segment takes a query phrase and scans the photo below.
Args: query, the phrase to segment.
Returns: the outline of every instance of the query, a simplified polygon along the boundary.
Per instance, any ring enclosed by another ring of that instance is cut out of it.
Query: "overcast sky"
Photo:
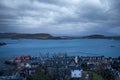
[[[0,0],[0,32],[8,32],[27,33],[47,33],[59,35],[84,35],[95,34],[114,35],[120,35],[120,0]]]

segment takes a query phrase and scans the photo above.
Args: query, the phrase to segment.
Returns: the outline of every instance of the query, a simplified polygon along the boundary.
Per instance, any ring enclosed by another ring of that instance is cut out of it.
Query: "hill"
[[[66,39],[64,40],[71,39],[109,39],[120,40],[120,36],[106,36],[97,34],[95,35],[81,36],[74,37],[76,36],[72,37],[74,36],[64,36],[58,37],[50,35],[51,34],[43,33],[31,34],[27,34],[13,33],[0,33],[0,38],[4,38],[17,39],[58,39],[56,40],[62,39]]]
[[[62,39],[59,37],[55,37],[49,34],[44,33],[32,34],[27,34],[13,33],[0,33],[0,38],[4,38],[17,39]]]
[[[108,36],[100,35],[96,34],[98,35],[94,35],[84,36],[80,38],[94,39],[109,39],[120,40],[120,36]]]

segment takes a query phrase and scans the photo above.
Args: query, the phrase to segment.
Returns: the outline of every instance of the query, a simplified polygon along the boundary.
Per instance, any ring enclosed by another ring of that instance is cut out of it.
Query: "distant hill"
[[[82,36],[74,37],[70,36],[72,37],[69,36],[65,36],[61,38],[66,39],[109,39],[120,40],[120,36],[107,36],[97,34],[95,35]]]
[[[89,36],[84,36],[81,38],[97,38],[95,39],[100,38],[105,38],[105,36],[103,35],[87,35]]]
[[[111,39],[120,40],[120,36],[110,36],[98,35],[91,35],[87,36],[80,37],[82,38],[93,39]]]
[[[57,40],[62,39],[66,39],[64,40],[69,39],[109,39],[120,40],[120,36],[106,36],[97,34],[95,35],[81,36],[76,37],[70,36],[64,36],[58,37],[50,35],[51,34],[43,33],[31,34],[27,34],[13,33],[0,33],[0,38],[4,38],[17,39],[59,39]]]
[[[26,34],[12,33],[0,33],[0,38],[5,38],[18,39],[62,39],[59,37],[55,37],[49,34],[44,33],[32,34]]]

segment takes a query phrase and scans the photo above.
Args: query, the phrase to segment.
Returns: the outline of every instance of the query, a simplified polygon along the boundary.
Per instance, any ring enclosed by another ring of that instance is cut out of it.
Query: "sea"
[[[116,40],[100,39],[80,39],[64,40],[48,40],[32,39],[0,39],[0,42],[4,42],[8,44],[7,45],[1,46],[0,47],[0,59],[7,59],[15,57],[18,57],[24,55],[38,56],[41,57],[57,55],[62,55],[67,54],[69,56],[99,56],[112,57],[116,57],[120,56],[120,40]]]

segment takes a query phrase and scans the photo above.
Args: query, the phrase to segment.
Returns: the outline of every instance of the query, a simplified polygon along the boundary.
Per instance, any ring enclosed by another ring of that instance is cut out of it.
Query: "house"
[[[81,78],[82,76],[82,70],[75,69],[77,70],[71,70],[71,78]]]
[[[31,62],[31,67],[34,68],[35,68],[39,67],[39,63],[35,62],[33,62],[32,64]]]
[[[31,75],[35,73],[35,68],[31,68],[28,70],[29,74],[30,75]]]
[[[29,56],[21,56],[20,58],[22,62],[27,63],[31,58],[31,56],[27,55]]]
[[[31,58],[31,56],[27,55],[29,56],[24,56],[26,60],[30,60]]]
[[[31,68],[31,65],[27,63],[25,66],[25,68]]]
[[[71,60],[69,64],[69,67],[76,66],[76,64],[74,60]]]
[[[17,67],[19,69],[21,69],[25,67],[25,63],[22,62],[18,64]]]
[[[22,74],[24,74],[24,71],[26,75],[30,75],[34,74],[36,70],[34,69],[36,68],[31,68],[27,67],[23,69]]]
[[[20,63],[21,61],[21,59],[17,57],[14,59],[15,64],[16,63]]]

